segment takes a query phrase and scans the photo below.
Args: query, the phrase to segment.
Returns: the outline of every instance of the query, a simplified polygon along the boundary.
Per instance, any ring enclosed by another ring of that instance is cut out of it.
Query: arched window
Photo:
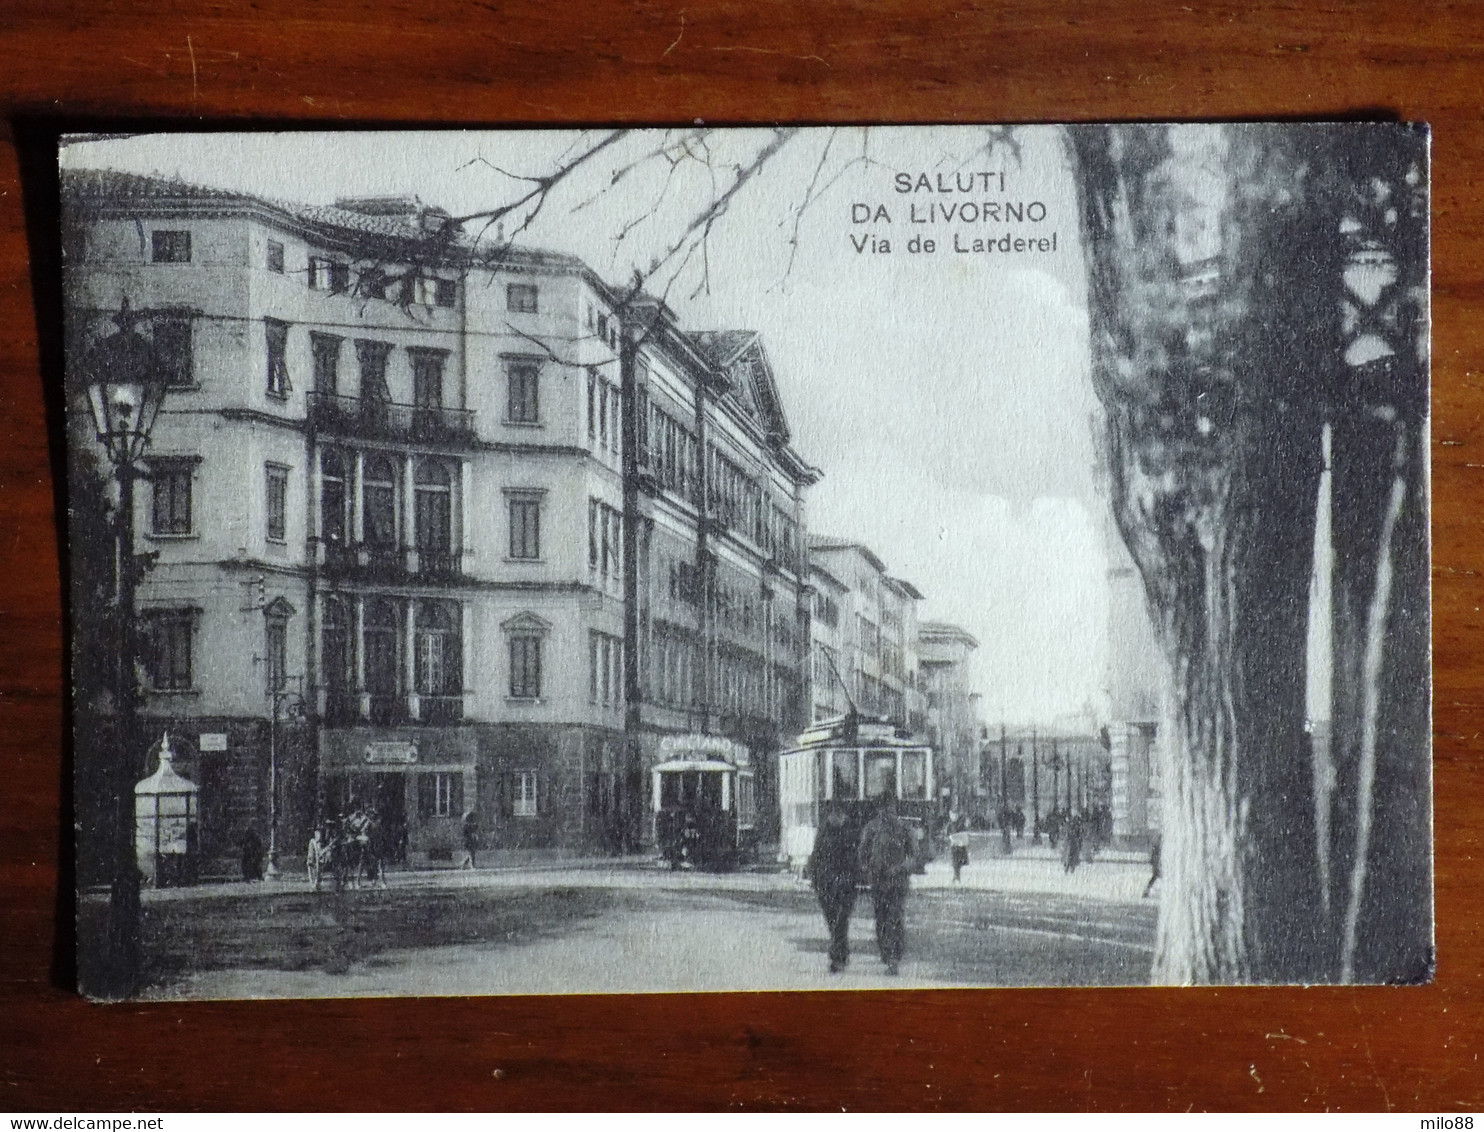
[[[329,448],[321,453],[321,538],[324,542],[338,546],[346,545],[349,524],[349,497],[345,456],[339,449]]]
[[[397,546],[397,480],[395,466],[390,458],[378,455],[367,455],[363,468],[363,510],[365,542],[370,546],[382,548]]]
[[[364,607],[364,648],[366,689],[370,693],[373,722],[389,722],[399,716],[399,695],[401,691],[400,637],[401,618],[399,605],[387,599],[370,599]]]
[[[354,690],[354,673],[350,617],[344,601],[336,596],[325,600],[321,645],[323,677],[328,698],[327,712],[333,719],[345,709]]]
[[[415,489],[415,531],[416,545],[419,550],[447,554],[451,548],[451,514],[452,478],[449,468],[440,460],[425,458],[418,462],[414,471]]]
[[[437,601],[420,601],[416,607],[415,644],[416,653],[415,676],[417,693],[425,697],[461,697],[463,688],[460,630],[460,613],[457,606]]]

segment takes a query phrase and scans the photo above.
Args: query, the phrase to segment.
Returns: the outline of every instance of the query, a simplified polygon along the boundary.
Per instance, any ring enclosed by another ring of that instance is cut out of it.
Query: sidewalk
[[[1120,902],[1140,903],[1150,872],[1147,853],[1103,849],[1090,861],[1083,861],[1073,873],[1065,872],[1059,852],[1044,844],[1035,847],[1028,839],[1012,842],[1011,856],[998,856],[1000,845],[998,834],[977,835],[971,840],[969,864],[963,868],[961,881],[955,886],[951,865],[946,854],[929,863],[926,875],[915,880],[916,886],[924,888],[965,888],[1013,893],[1035,893]],[[1157,885],[1148,902],[1157,903]]]

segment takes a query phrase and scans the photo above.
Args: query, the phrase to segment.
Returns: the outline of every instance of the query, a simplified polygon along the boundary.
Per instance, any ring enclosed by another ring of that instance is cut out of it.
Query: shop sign
[[[373,764],[412,764],[417,762],[418,749],[415,743],[407,742],[373,742],[366,745],[364,752],[365,762]]]

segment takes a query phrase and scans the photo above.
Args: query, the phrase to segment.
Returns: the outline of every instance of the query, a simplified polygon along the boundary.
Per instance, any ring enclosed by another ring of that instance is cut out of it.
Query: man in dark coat
[[[880,801],[877,812],[862,832],[858,854],[861,873],[871,889],[875,913],[876,933],[881,958],[891,976],[898,973],[905,942],[904,909],[912,872],[915,865],[915,840],[911,831],[898,817],[894,800],[886,796]]]
[[[264,853],[262,841],[254,828],[248,827],[243,833],[241,841],[241,859],[243,879],[247,881],[262,881],[264,874]]]
[[[858,875],[857,846],[846,808],[836,802],[826,809],[807,866],[809,876],[824,915],[829,935],[829,971],[836,974],[849,963],[849,923],[855,902]]]

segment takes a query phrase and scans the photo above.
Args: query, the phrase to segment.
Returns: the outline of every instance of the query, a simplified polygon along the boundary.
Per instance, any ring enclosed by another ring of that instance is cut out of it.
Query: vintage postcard
[[[1182,124],[714,129],[576,131],[150,134],[66,137],[61,147],[80,985],[90,997],[223,998],[1213,983],[1421,982],[1433,973],[1430,733],[1428,131],[1406,124]]]

